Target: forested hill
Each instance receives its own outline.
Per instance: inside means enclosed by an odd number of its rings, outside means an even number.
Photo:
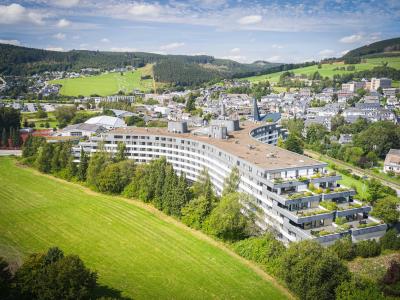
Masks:
[[[155,63],[154,74],[155,79],[162,82],[179,83],[185,85],[191,85],[216,79],[247,76],[260,74],[272,67],[282,65],[267,62],[248,64],[242,64],[231,60],[223,59],[217,59],[211,56],[203,55],[194,56],[180,55],[163,55],[151,53],[137,52],[114,52],[94,51],[74,50],[66,52],[61,52],[15,46],[4,44],[0,44],[0,75],[17,75],[19,76],[30,75],[47,71],[79,71],[84,68],[98,68],[105,70],[131,65],[135,67],[141,67],[149,63]]]
[[[400,53],[400,38],[393,38],[391,39],[383,40],[360,47],[350,51],[343,56],[343,58],[358,57],[384,56],[399,55]]]

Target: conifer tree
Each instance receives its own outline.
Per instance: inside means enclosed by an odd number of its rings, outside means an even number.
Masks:
[[[74,158],[71,154],[68,161],[68,162],[66,166],[66,171],[67,179],[72,179],[76,175],[78,170],[77,169],[76,163],[74,162]]]
[[[165,168],[165,179],[163,188],[162,201],[162,205],[161,205],[164,212],[169,215],[173,214],[177,214],[177,212],[172,208],[175,206],[174,204],[176,200],[176,190],[178,182],[178,179],[176,174],[175,173],[171,164],[167,164]]]
[[[88,165],[88,157],[85,151],[81,147],[80,158],[80,162],[78,166],[77,175],[78,180],[82,181],[86,181],[86,177]]]
[[[8,144],[7,139],[7,133],[5,128],[3,128],[2,133],[1,140],[1,144],[3,147],[7,147]]]

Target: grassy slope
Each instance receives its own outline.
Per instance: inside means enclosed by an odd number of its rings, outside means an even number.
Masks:
[[[304,74],[308,75],[312,74],[317,71],[323,76],[326,77],[326,76],[331,77],[336,74],[340,74],[351,73],[355,71],[332,70],[337,67],[348,66],[341,63],[334,63],[332,64],[323,64],[321,69],[318,69],[317,65],[297,69],[289,70],[297,74]],[[400,69],[400,56],[398,57],[376,58],[371,59],[367,59],[366,63],[355,64],[356,71],[361,71],[371,69],[376,66],[382,65],[382,62],[388,62],[388,66],[398,69]],[[255,83],[261,81],[268,80],[271,82],[279,82],[279,76],[284,72],[278,72],[270,74],[243,78],[243,80],[248,80]]]
[[[113,73],[105,73],[100,75],[69,79],[54,80],[52,83],[63,84],[60,92],[62,95],[75,96],[81,95],[85,96],[89,96],[93,94],[97,94],[102,96],[106,96],[118,93],[121,90],[125,92],[132,92],[133,89],[138,89],[147,92],[153,87],[153,80],[151,79],[141,80],[141,76],[151,74],[151,68],[147,67],[141,68],[134,71],[127,72],[126,71],[122,77],[119,72]]]
[[[9,158],[0,158],[0,255],[12,259],[18,259],[31,252],[43,251],[50,246],[57,245],[69,253],[79,254],[89,267],[98,271],[101,284],[123,291],[123,295],[141,299],[167,298],[184,299],[206,298],[231,299],[286,299],[284,292],[241,260],[231,255],[218,244],[203,235],[191,230],[160,213],[155,212],[138,202],[126,200],[121,198],[96,194],[78,185],[58,180],[42,175],[31,169],[15,166],[15,161]]]

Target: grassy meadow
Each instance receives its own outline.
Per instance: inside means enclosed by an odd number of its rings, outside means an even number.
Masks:
[[[45,251],[48,247],[57,245],[67,253],[78,254],[88,267],[98,272],[100,284],[121,291],[123,296],[138,299],[285,299],[289,297],[286,291],[265,274],[248,262],[231,253],[219,243],[196,231],[191,230],[173,219],[140,202],[128,200],[123,198],[97,194],[79,185],[59,180],[39,173],[32,169],[18,165],[14,158],[0,158],[0,255],[11,261],[21,262],[26,255],[33,252]]]
[[[68,79],[55,80],[50,83],[57,84],[61,84],[62,86],[60,94],[68,96],[77,96],[81,95],[85,96],[89,96],[93,94],[97,94],[101,96],[106,96],[116,94],[120,91],[127,93],[131,92],[136,89],[146,92],[153,88],[153,79],[146,79],[142,80],[141,77],[152,74],[152,65],[148,65],[133,71],[124,72],[122,76],[120,72],[110,73],[104,73],[100,75]]]
[[[351,65],[355,66],[355,71],[335,70],[333,69],[337,68],[350,66],[350,65],[346,65],[340,62],[336,63],[328,64],[323,64],[319,70],[317,65],[290,70],[290,71],[295,73],[297,75],[304,74],[308,76],[312,74],[317,71],[324,77],[332,77],[336,74],[347,74],[359,71],[368,70],[373,68],[377,66],[381,66],[383,62],[387,62],[389,67],[400,69],[400,56],[398,57],[391,57],[377,58],[367,59],[362,63]],[[255,76],[244,78],[241,80],[247,80],[254,83],[267,80],[271,82],[278,83],[280,75],[284,72],[277,72],[270,74]]]

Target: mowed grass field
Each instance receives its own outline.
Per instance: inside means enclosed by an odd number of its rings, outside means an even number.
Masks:
[[[60,92],[62,95],[73,96],[77,96],[81,95],[85,96],[89,96],[93,94],[97,94],[101,96],[106,96],[116,94],[120,91],[127,93],[131,92],[136,89],[146,92],[153,88],[153,79],[146,79],[142,80],[141,77],[147,75],[151,75],[152,70],[152,66],[149,65],[142,68],[137,69],[134,71],[124,72],[122,76],[120,72],[110,73],[104,73],[100,75],[76,78],[55,80],[50,82],[54,84],[61,84],[62,86]]]
[[[123,296],[139,299],[287,299],[289,296],[285,290],[254,266],[233,254],[220,244],[200,233],[189,229],[180,223],[139,202],[116,197],[97,194],[79,185],[62,181],[39,173],[35,170],[17,165],[16,159],[0,157],[0,256],[20,262],[28,253],[44,251],[49,247],[57,245],[67,253],[74,253],[79,255],[88,267],[98,272],[100,284],[122,291]]]
[[[333,69],[337,68],[350,66],[342,63],[322,64],[322,68],[319,70],[317,65],[301,68],[291,70],[289,71],[293,72],[298,75],[304,74],[308,76],[312,74],[317,71],[324,77],[332,77],[336,74],[348,74],[359,71],[368,70],[373,68],[377,66],[381,66],[383,62],[387,62],[389,66],[400,70],[400,56],[398,57],[389,57],[368,59],[364,62],[359,64],[354,64],[355,68],[355,71],[335,70]],[[244,78],[241,80],[247,80],[254,83],[267,80],[275,83],[279,81],[279,77],[284,72],[278,72],[269,74]]]

